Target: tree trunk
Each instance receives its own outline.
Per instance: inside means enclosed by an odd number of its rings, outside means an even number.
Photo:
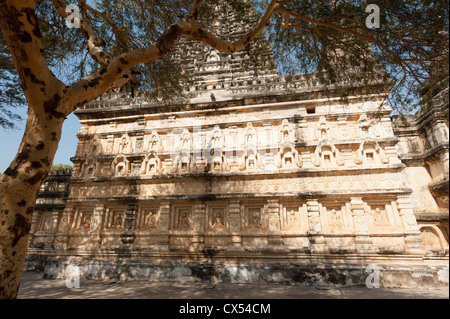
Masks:
[[[0,198],[1,202],[0,211],[0,298],[16,298],[18,291],[22,270],[25,260],[28,243],[28,235],[31,225],[31,219],[35,206],[35,202],[41,185],[50,171],[60,138],[64,118],[49,121],[45,116],[31,113],[28,119],[24,136],[17,155],[9,167],[0,178]]]
[[[63,83],[54,77],[48,67],[43,54],[39,28],[34,6],[34,1],[28,0],[14,1],[2,0],[0,4],[0,26],[9,48],[28,103],[28,117],[24,135],[17,154],[15,158],[8,168],[0,178],[0,298],[16,298],[28,246],[28,235],[31,225],[31,220],[40,186],[49,173],[57,148],[60,139],[62,126],[68,109],[67,89]]]

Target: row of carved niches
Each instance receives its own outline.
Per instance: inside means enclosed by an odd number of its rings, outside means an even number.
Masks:
[[[148,133],[130,135],[126,133],[118,134],[108,134],[83,136],[78,146],[77,156],[123,154],[127,154],[156,151],[154,152],[215,148],[232,148],[258,146],[281,145],[285,143],[311,143],[325,141],[357,140],[387,138],[394,137],[390,121],[378,121],[369,119],[366,115],[362,115],[359,119],[352,121],[341,120],[327,121],[326,117],[321,117],[319,121],[312,122],[300,121],[296,125],[284,119],[280,125],[246,123],[241,126],[231,126],[224,128],[219,127],[218,125],[206,128],[195,124],[189,128],[180,128],[169,130],[152,131]]]
[[[353,167],[376,168],[399,162],[393,146],[382,147],[376,140],[367,140],[358,144],[348,145],[336,145],[332,142],[326,140],[321,142],[316,146],[297,148],[294,143],[285,143],[276,149],[259,149],[255,146],[250,145],[240,149],[231,149],[211,148],[192,152],[188,150],[182,150],[169,154],[162,152],[150,152],[146,154],[134,155],[118,155],[114,157],[108,156],[92,156],[75,160],[73,178],[117,177],[197,173],[210,172],[214,173],[227,172],[241,172],[264,171],[268,172],[281,171],[288,171],[302,169],[321,169]]]
[[[134,216],[133,229],[138,232],[154,232],[171,230],[176,231],[190,231],[199,230],[211,232],[255,231],[269,231],[269,224],[271,220],[268,201],[263,199],[258,201],[241,202],[237,211],[233,209],[228,201],[205,202],[199,205],[186,202],[175,202],[166,206],[157,203],[142,204],[137,206]],[[276,206],[276,216],[280,230],[307,232],[313,227],[316,231],[327,233],[340,232],[353,232],[361,227],[356,219],[350,201],[345,199],[325,200],[317,202],[317,216],[313,216],[307,202],[297,201],[281,201]],[[68,217],[67,226],[67,231],[84,232],[98,231],[117,232],[123,232],[127,206],[104,206],[100,209],[93,207],[75,206]],[[366,200],[364,204],[364,213],[367,218],[365,222],[372,233],[394,232],[404,230],[403,222],[399,212],[398,202],[394,199]],[[63,216],[41,211],[36,221],[33,233],[50,231],[54,216]]]

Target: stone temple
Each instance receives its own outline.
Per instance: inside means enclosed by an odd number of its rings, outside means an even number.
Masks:
[[[325,92],[314,76],[298,75],[288,79],[278,75],[267,46],[261,39],[257,48],[266,52],[267,61],[256,76],[244,66],[252,63],[252,52],[244,50],[229,56],[188,40],[182,41],[173,54],[182,58],[185,68],[195,75],[195,80],[186,90],[186,100],[172,103],[148,103],[142,96],[119,92],[107,94],[75,111],[82,124],[73,170],[53,171],[43,185],[33,218],[26,269],[44,271],[49,278],[64,277],[66,267],[71,264],[78,265],[84,278],[115,279],[285,283],[350,285],[365,284],[367,276],[377,269],[381,272],[381,285],[386,287],[448,286],[449,218],[448,188],[449,176],[448,81],[428,92],[432,97],[430,104],[413,116],[391,116],[392,108],[383,103],[391,86],[374,83],[370,94],[363,90],[353,90],[344,104],[335,90]],[[230,12],[214,22],[214,31],[220,35],[240,36],[251,24],[241,23]]]

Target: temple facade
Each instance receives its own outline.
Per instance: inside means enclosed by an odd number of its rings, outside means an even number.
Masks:
[[[192,280],[211,280],[229,282],[295,282],[307,284],[363,284],[374,265],[382,270],[382,285],[386,287],[448,285],[448,117],[448,88],[440,89],[429,109],[407,117],[391,117],[392,108],[384,103],[390,86],[374,83],[370,94],[354,89],[345,102],[332,90],[325,90],[314,76],[299,75],[289,78],[278,76],[268,49],[267,59],[257,77],[244,66],[251,61],[251,51],[228,56],[200,44],[185,41],[174,54],[184,55],[186,68],[195,74],[195,81],[186,90],[186,102],[168,103],[148,103],[143,96],[117,92],[105,95],[75,111],[82,125],[72,171],[53,172],[43,186],[34,216],[26,269],[43,269],[48,277],[63,277],[66,265],[73,264],[80,266],[84,277],[101,279]],[[245,26],[232,24],[230,28],[244,33]],[[228,32],[220,20],[214,28]],[[188,52],[182,51],[183,45],[192,46]]]

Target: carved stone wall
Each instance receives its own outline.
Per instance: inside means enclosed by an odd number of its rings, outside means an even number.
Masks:
[[[167,261],[212,260],[220,262],[250,262],[276,260],[282,263],[299,262],[419,263],[448,261],[448,196],[445,215],[441,201],[439,183],[448,183],[448,124],[434,111],[424,112],[414,118],[412,129],[393,125],[390,116],[392,109],[383,103],[390,87],[377,87],[380,93],[369,95],[356,91],[343,103],[336,92],[326,95],[317,81],[299,74],[289,83],[269,66],[256,78],[241,68],[249,59],[243,52],[227,58],[200,45],[186,62],[196,75],[194,86],[188,89],[192,94],[184,105],[155,105],[139,98],[102,97],[75,112],[82,124],[70,181],[70,189],[58,211],[36,210],[29,253],[31,260],[37,256],[83,256],[87,258],[131,258],[139,263],[150,260]],[[219,22],[216,28],[226,27]]]

